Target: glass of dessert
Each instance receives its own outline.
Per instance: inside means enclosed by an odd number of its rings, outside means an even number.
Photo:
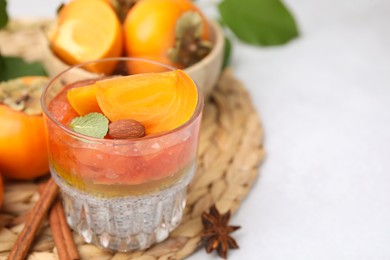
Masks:
[[[195,173],[198,142],[203,104],[202,94],[188,75],[182,71],[152,61],[130,58],[116,58],[88,62],[72,67],[53,78],[44,91],[42,97],[42,105],[48,135],[50,170],[52,176],[60,188],[68,224],[88,243],[92,243],[100,247],[123,252],[139,249],[144,249],[167,238],[169,234],[181,221],[186,201],[186,188]],[[89,73],[90,68],[103,68],[104,73]]]

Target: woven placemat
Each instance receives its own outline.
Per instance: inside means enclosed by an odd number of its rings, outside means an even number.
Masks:
[[[182,223],[166,240],[146,250],[127,253],[115,253],[102,250],[92,245],[85,244],[78,235],[73,235],[82,259],[108,259],[117,260],[132,259],[143,260],[166,259],[182,259],[191,254],[201,245],[200,233],[202,229],[201,213],[208,210],[211,205],[215,203],[220,212],[231,210],[233,214],[239,207],[241,202],[248,193],[259,171],[259,166],[264,158],[263,139],[263,134],[258,115],[253,107],[248,93],[243,85],[235,79],[231,70],[225,70],[210,97],[205,103],[205,107],[201,131],[198,160],[198,170],[188,189],[188,198]],[[6,182],[4,192],[4,203],[0,215],[0,259],[5,259],[9,251],[14,244],[18,234],[22,230],[25,216],[38,199],[37,185],[31,182]],[[31,249],[28,260],[45,260],[58,259],[56,250],[47,220],[46,219]]]

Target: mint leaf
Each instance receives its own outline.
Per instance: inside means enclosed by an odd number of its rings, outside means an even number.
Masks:
[[[104,138],[108,131],[108,126],[109,122],[107,118],[102,114],[100,113],[93,112],[83,116],[77,117],[73,119],[69,126],[71,127],[74,132],[78,133],[97,138]]]
[[[7,4],[6,0],[0,0],[0,29],[6,26],[9,18],[6,10]]]
[[[281,45],[298,36],[298,29],[295,21],[292,15],[280,0],[223,0],[218,6],[219,11],[222,18],[223,23],[227,25],[239,39],[247,43],[258,45],[270,46],[271,45]]]
[[[5,81],[16,78],[24,76],[47,76],[46,72],[42,65],[38,62],[30,62],[32,63],[27,62],[20,57],[0,56],[0,81]]]

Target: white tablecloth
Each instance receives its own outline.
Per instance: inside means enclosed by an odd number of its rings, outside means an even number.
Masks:
[[[258,180],[237,214],[232,217],[231,223],[243,227],[233,234],[240,246],[239,250],[230,251],[229,259],[293,260],[332,259],[349,260],[380,260],[390,259],[390,0],[348,0],[340,1],[318,0],[288,0],[286,2],[295,15],[301,29],[301,36],[285,46],[267,48],[252,47],[235,41],[232,63],[236,77],[242,80],[250,92],[261,117],[265,131],[265,142],[267,157]],[[39,16],[52,17],[60,1],[38,0],[9,0],[9,11],[13,17]],[[202,249],[188,259],[218,259],[215,254],[208,256]],[[201,0],[205,13],[216,14],[209,1]]]

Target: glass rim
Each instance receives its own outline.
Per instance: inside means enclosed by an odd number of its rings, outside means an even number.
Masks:
[[[158,62],[151,60],[141,58],[123,57],[118,57],[114,58],[108,58],[93,60],[70,66],[50,79],[48,83],[44,86],[41,97],[40,101],[43,113],[49,120],[55,124],[69,135],[92,142],[99,143],[127,144],[133,142],[137,142],[142,141],[151,140],[172,134],[179,131],[189,125],[193,123],[200,115],[203,109],[204,101],[203,93],[196,82],[194,82],[197,90],[197,103],[194,111],[190,118],[185,122],[179,126],[173,129],[159,133],[149,135],[142,137],[137,138],[121,139],[110,139],[98,138],[89,136],[75,132],[55,119],[53,115],[49,110],[45,103],[45,97],[50,87],[55,82],[65,74],[72,70],[79,68],[81,69],[86,65],[93,63],[105,62],[114,61],[137,61],[144,62],[157,65],[166,68],[170,70],[177,70],[178,68]]]

